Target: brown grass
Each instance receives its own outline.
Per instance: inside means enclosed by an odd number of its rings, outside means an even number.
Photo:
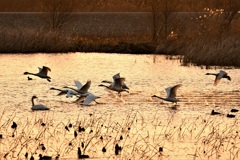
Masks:
[[[143,13],[119,14],[115,13],[112,15],[109,13],[103,13],[99,15],[97,13],[83,14],[79,14],[79,20],[75,19],[73,23],[66,24],[61,30],[55,31],[48,30],[39,18],[39,14],[32,14],[14,16],[14,14],[2,19],[2,23],[0,33],[0,53],[23,53],[44,52],[48,53],[75,52],[102,52],[113,53],[152,54],[183,55],[183,64],[187,65],[189,64],[211,66],[240,66],[239,41],[239,29],[240,24],[238,20],[234,20],[231,29],[224,33],[220,33],[221,25],[221,19],[217,16],[208,15],[204,19],[202,14],[200,14],[202,18],[197,14],[180,14],[171,28],[177,36],[170,37],[165,41],[161,41],[157,43],[151,43],[151,22],[149,18],[149,14],[144,15]],[[11,18],[18,20],[15,24],[7,23]],[[28,16],[23,21],[18,19],[22,16]],[[30,24],[26,22],[32,21],[36,15],[38,18]],[[116,17],[111,19],[111,16]]]
[[[185,48],[183,63],[189,63],[198,65],[215,66],[240,66],[240,53],[239,55],[240,47],[240,42],[238,37],[225,37],[221,39],[218,41],[214,41],[210,38],[209,37],[205,37],[194,41]]]
[[[103,113],[102,115],[93,114],[79,117],[74,117],[64,120],[59,119],[49,112],[37,112],[30,113],[29,119],[25,117],[16,117],[16,113],[8,113],[4,110],[0,118],[1,139],[0,148],[0,159],[21,159],[33,157],[37,158],[40,154],[54,157],[65,158],[75,158],[79,157],[79,148],[81,151],[81,155],[88,155],[92,158],[123,159],[153,159],[178,158],[193,159],[199,157],[203,159],[236,159],[240,150],[239,141],[239,119],[228,119],[224,116],[212,116],[208,115],[189,118],[180,118],[176,124],[173,114],[163,119],[158,113],[148,118],[139,112],[131,112],[120,119],[108,114]],[[12,128],[13,121],[17,124],[17,128]],[[121,149],[116,150],[116,145],[120,146]]]

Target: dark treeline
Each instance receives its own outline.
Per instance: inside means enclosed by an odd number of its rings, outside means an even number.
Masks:
[[[107,12],[142,12],[151,10],[151,4],[158,3],[162,0],[90,0],[92,1],[86,0],[20,0],[22,1],[16,0],[0,0],[0,12],[41,12],[46,10],[44,3],[60,3],[68,5],[71,4],[73,12],[100,12],[102,11]],[[178,7],[172,11],[185,12],[191,12],[202,11],[206,8],[224,8],[226,2],[228,4],[228,0],[221,1],[217,0],[178,0]],[[170,4],[168,5],[173,5],[175,0],[163,1]]]

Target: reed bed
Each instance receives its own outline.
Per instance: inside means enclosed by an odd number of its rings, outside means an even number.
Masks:
[[[147,43],[148,36],[139,36],[123,35],[118,37],[114,36],[106,37],[95,36],[91,36],[85,35],[81,36],[75,33],[70,34],[65,32],[59,31],[55,31],[43,29],[36,29],[22,28],[12,29],[2,28],[0,32],[1,41],[0,44],[0,53],[34,53],[38,52],[51,53],[74,52],[96,52],[119,53],[146,53],[148,54],[153,52],[155,48],[155,45]],[[138,40],[141,39],[141,41]]]
[[[145,117],[144,114],[137,111],[131,111],[128,115],[117,118],[111,114],[109,115],[93,113],[88,115],[76,117],[70,119],[60,120],[49,112],[32,112],[32,117],[27,118],[21,117],[16,118],[16,113],[8,114],[5,109],[0,118],[0,159],[38,159],[39,157],[48,156],[58,159],[65,158],[76,158],[124,159],[220,159],[237,159],[240,148],[239,122],[238,118],[229,119],[224,116],[213,116],[209,115],[179,119],[177,123],[175,121],[175,113],[166,117],[162,117],[157,113],[149,118]]]
[[[195,40],[184,49],[183,64],[193,64],[197,65],[214,66],[235,66],[239,67],[240,61],[240,56],[239,52],[240,48],[240,42],[236,36],[230,36],[215,40],[209,37],[203,37],[196,40]]]
[[[0,53],[37,53],[41,52],[48,53],[77,52],[96,52],[119,53],[144,54],[155,54],[178,55],[182,55],[182,64],[187,65],[192,64],[196,65],[215,66],[235,66],[239,67],[240,56],[239,51],[239,21],[237,18],[233,21],[230,29],[225,31],[221,31],[222,21],[221,16],[214,12],[210,13],[197,13],[183,14],[179,13],[174,19],[174,23],[169,26],[169,34],[165,40],[160,36],[158,42],[152,42],[152,28],[151,17],[149,13],[123,14],[119,13],[85,14],[81,14],[72,21],[66,24],[62,28],[54,30],[49,30],[42,18],[38,17],[42,14],[34,14],[29,17],[23,14],[16,17],[9,15],[9,18],[2,17],[2,24],[0,27]],[[112,15],[114,18],[110,19]]]

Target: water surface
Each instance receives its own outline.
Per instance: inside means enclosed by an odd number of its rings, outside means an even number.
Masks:
[[[3,136],[1,151],[5,153],[12,148],[12,129],[10,128],[12,121],[18,122],[19,126],[30,128],[32,122],[49,122],[49,132],[53,132],[52,127],[64,130],[64,126],[70,123],[86,125],[92,120],[103,123],[107,126],[119,126],[126,129],[115,129],[111,132],[104,129],[100,131],[107,136],[111,133],[118,138],[120,134],[131,137],[122,144],[123,148],[121,155],[116,158],[129,159],[139,158],[148,159],[191,159],[195,158],[228,159],[234,158],[239,150],[239,138],[235,146],[229,142],[238,138],[239,118],[238,113],[233,113],[237,116],[231,120],[225,116],[233,108],[239,109],[240,100],[239,81],[240,69],[231,69],[227,70],[233,81],[222,79],[217,87],[213,85],[215,77],[204,75],[208,72],[216,73],[220,70],[207,70],[196,67],[185,67],[177,60],[168,60],[163,56],[155,56],[157,61],[153,62],[154,55],[138,55],[93,53],[70,53],[68,54],[26,54],[0,55],[2,72],[0,74],[0,83],[2,91],[0,113],[2,113],[0,124]],[[90,92],[102,98],[96,100],[102,104],[93,103],[88,108],[74,102],[77,98],[67,98],[63,96],[56,96],[58,91],[48,90],[52,87],[61,88],[65,86],[74,86],[74,80],[78,80],[83,84],[88,80],[92,81]],[[59,140],[49,138],[48,149],[42,153],[56,156],[60,151],[62,156],[66,158],[77,158],[77,146],[80,146],[80,141],[72,141],[75,143],[70,151],[63,150],[57,151],[57,143],[61,142],[61,146],[67,145],[68,132],[59,131]],[[112,75],[119,73],[126,78],[126,83],[130,89],[130,93],[122,93],[121,98],[115,93],[98,86],[102,80],[112,80]],[[109,146],[108,150],[113,150],[116,143],[116,138],[102,144],[99,141],[100,132],[96,135],[95,144],[91,140],[90,147],[84,151],[93,158],[110,159],[114,158],[114,152],[104,154],[100,151],[104,145]],[[181,101],[178,105],[176,110],[171,108],[174,104],[150,97],[154,94],[165,97],[165,88],[181,83],[183,85],[178,91],[177,96]],[[52,82],[32,76],[33,80],[28,81],[27,76],[22,73],[26,71],[35,73],[43,65],[50,67]],[[38,96],[36,103],[46,104],[52,110],[45,112],[31,112],[31,98],[34,94]],[[210,114],[212,109],[219,111],[223,115],[211,116]],[[234,133],[235,138],[231,138],[227,141],[218,141],[219,137],[231,137]],[[18,150],[20,155],[13,154],[11,158],[22,157],[24,154]],[[14,138],[20,141],[20,130]],[[214,142],[205,143],[204,139],[209,140],[214,138]],[[38,126],[31,134],[40,132]],[[35,150],[25,149],[34,155]],[[163,152],[158,152],[158,147],[163,147]],[[131,126],[131,130],[127,132],[128,127]],[[220,148],[213,149],[215,145]],[[73,128],[69,133],[73,134]],[[61,137],[65,140],[60,141]],[[92,114],[94,118],[90,119]]]

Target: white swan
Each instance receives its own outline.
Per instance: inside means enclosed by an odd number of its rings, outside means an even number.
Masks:
[[[44,65],[41,69],[39,66],[39,72],[37,73],[24,72],[24,75],[32,75],[37,76],[41,78],[46,79],[50,82],[52,81],[50,79],[52,78],[47,75],[48,71],[51,71],[51,69],[45,66]]]
[[[165,89],[167,93],[167,97],[165,98],[160,97],[156,95],[151,96],[154,97],[156,97],[160,99],[174,103],[178,104],[176,103],[180,101],[180,100],[176,98],[176,93],[178,88],[182,86],[182,84],[179,84],[172,87],[169,87]]]
[[[85,85],[82,85],[79,81],[75,80],[74,81],[74,82],[77,87],[77,89],[70,87],[66,86],[63,88],[68,88],[78,93],[83,94],[87,93],[91,85],[91,80],[88,80]]]
[[[71,97],[75,95],[75,96],[79,98],[74,102],[79,103],[82,105],[88,105],[93,101],[95,101],[98,105],[98,101],[97,103],[96,99],[101,97],[97,96],[95,96],[95,95],[89,92],[82,94],[76,92],[72,90],[69,90],[67,93],[67,97]]]
[[[89,106],[92,101],[94,101],[98,104],[99,103],[95,100],[102,97],[96,96],[94,94],[87,92],[89,93],[81,94],[81,95],[77,101],[78,101],[82,102],[80,104],[85,106]]]
[[[128,93],[130,92],[122,87],[122,82],[125,81],[125,78],[115,78],[113,83],[112,83],[108,86],[101,84],[99,86],[105,87],[111,90],[118,92],[118,94],[119,94],[124,91],[128,92]]]
[[[226,72],[222,70],[221,69],[219,73],[206,73],[206,75],[212,75],[216,76],[214,83],[215,86],[218,84],[221,79],[221,78],[225,78],[229,80],[230,81],[231,81],[231,77],[229,76],[228,76],[227,72]]]
[[[113,78],[113,83],[112,81],[104,80],[103,79],[102,83],[107,83],[111,85],[114,85],[114,80],[118,78],[122,78],[120,77],[120,73],[115,74],[112,78]],[[129,88],[123,80],[122,84],[122,88],[126,90],[127,88],[129,91]]]
[[[49,110],[49,108],[48,107],[41,104],[36,104],[35,106],[34,101],[34,99],[39,97],[35,96],[32,96],[32,100],[31,98],[32,104],[32,108],[30,109],[35,110]]]

